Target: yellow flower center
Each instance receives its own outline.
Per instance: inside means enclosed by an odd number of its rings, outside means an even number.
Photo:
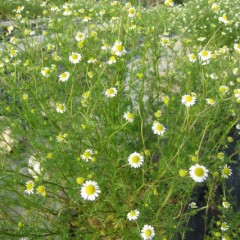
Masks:
[[[116,49],[118,52],[122,52],[123,50],[123,46],[121,45],[116,45]]]
[[[140,157],[139,156],[136,156],[132,157],[132,162],[136,164],[139,163],[140,159]]]
[[[108,89],[108,94],[110,95],[114,94],[114,90],[112,89]]]
[[[127,113],[127,118],[129,119],[133,119],[133,115],[131,113]]]
[[[231,170],[229,168],[225,167],[222,171],[223,175],[229,176],[228,175],[230,174]]]
[[[62,78],[66,78],[67,76],[67,74],[66,73],[62,73],[61,76]]]
[[[59,104],[58,107],[59,110],[63,111],[64,109],[64,105],[63,104]]]
[[[148,228],[145,232],[145,235],[148,237],[150,237],[152,234],[151,230],[149,229]]]
[[[163,39],[162,43],[163,41],[163,44],[167,44],[168,43],[168,39]]]
[[[88,195],[91,195],[95,193],[95,187],[93,185],[89,185],[85,187],[85,190]]]
[[[132,8],[130,9],[129,10],[129,14],[133,15],[135,12],[136,11]]]
[[[189,95],[185,97],[185,101],[188,102],[192,102],[192,96]]]
[[[37,188],[37,192],[40,194],[44,193],[45,191],[45,187],[44,186],[40,186]]]
[[[91,157],[91,153],[89,151],[85,151],[84,154],[83,154],[85,158],[90,158]]]
[[[27,189],[28,190],[32,190],[34,186],[34,184],[32,183],[27,183],[27,187],[26,185]]]
[[[78,59],[78,55],[77,54],[73,54],[72,57],[73,60],[77,60]]]
[[[133,211],[131,211],[130,214],[131,218],[132,217],[136,216],[135,212]]]
[[[208,55],[208,51],[204,51],[206,50],[202,51],[202,56],[207,57]]]
[[[226,21],[228,20],[226,15],[225,15],[221,18]]]
[[[159,124],[156,126],[156,130],[160,132],[163,131],[163,126],[160,124]]]
[[[195,174],[197,177],[201,177],[204,176],[204,171],[201,167],[197,167],[195,170]]]

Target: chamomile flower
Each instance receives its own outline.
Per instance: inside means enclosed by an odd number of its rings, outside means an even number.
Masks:
[[[167,37],[162,37],[161,40],[161,45],[164,46],[169,46],[170,42],[169,38]]]
[[[62,133],[60,132],[56,137],[56,141],[59,142],[64,142],[68,135],[67,133]]]
[[[198,57],[199,55],[200,60],[203,62],[210,60],[212,56],[212,53],[211,52],[206,50],[201,50],[203,51],[199,52]]]
[[[92,159],[92,155],[94,154],[93,150],[89,149],[85,150],[84,152],[81,156],[82,159],[87,162]]]
[[[76,179],[76,183],[80,185],[82,185],[84,181],[84,178],[83,177],[79,177]]]
[[[122,56],[126,53],[126,51],[124,47],[125,46],[123,46],[121,41],[116,41],[114,44],[114,46],[112,48],[113,53],[117,56],[121,57]]]
[[[93,64],[97,62],[97,59],[92,57],[88,59],[90,60],[87,61],[88,64],[94,63]]]
[[[198,208],[198,207],[195,202],[192,202],[188,205],[193,209]]]
[[[68,72],[64,72],[59,75],[59,80],[60,82],[64,82],[68,81],[68,80],[70,77],[70,73]]]
[[[150,225],[144,225],[144,226],[141,231],[141,237],[145,240],[149,240],[153,239],[153,238],[155,235],[154,228]]]
[[[239,54],[240,52],[240,43],[236,43],[235,45],[234,43],[234,50],[236,50]]]
[[[41,71],[41,73],[44,77],[48,77],[50,73],[50,68],[46,67],[44,67]]]
[[[89,180],[91,181],[87,181],[82,185],[81,190],[81,195],[83,199],[93,201],[98,197],[100,192],[101,192],[99,187],[97,183],[98,182],[93,181]]]
[[[34,192],[34,185],[35,185],[33,181],[29,180],[31,181],[27,181],[26,184],[26,188],[25,192],[29,194],[33,194]]]
[[[140,213],[137,209],[135,210],[131,210],[127,215],[127,219],[130,221],[137,220],[138,216],[139,218]]]
[[[127,121],[132,123],[134,120],[134,115],[128,111],[124,113],[123,118]]]
[[[221,225],[221,230],[223,231],[227,231],[229,228],[228,224],[225,222],[224,221]]]
[[[220,9],[219,5],[215,3],[213,3],[211,7],[211,8],[214,12],[218,12]]]
[[[188,54],[188,56],[187,56],[189,61],[193,63],[196,62],[197,58],[195,54],[191,53],[192,54]]]
[[[165,0],[164,3],[166,6],[174,6],[174,1],[172,0]]]
[[[82,32],[77,32],[75,39],[79,42],[84,40],[86,37],[84,33]]]
[[[66,111],[66,107],[64,103],[57,103],[56,106],[56,111],[59,113],[64,113]]]
[[[153,123],[152,130],[154,133],[155,134],[161,136],[163,136],[166,130],[166,128],[160,123],[156,121],[156,122]]]
[[[7,27],[7,30],[10,35],[13,30],[15,28],[11,25]]]
[[[181,101],[182,103],[183,104],[188,107],[189,107],[195,104],[196,100],[196,98],[193,94],[191,95],[185,95],[183,96]]]
[[[74,64],[76,64],[80,62],[82,57],[81,58],[81,54],[73,52],[72,53],[69,57],[69,61]]]
[[[222,16],[218,18],[220,22],[222,22],[226,25],[230,23],[230,21],[229,21],[227,16],[225,15]]]
[[[66,16],[70,16],[72,14],[72,10],[69,8],[65,8],[63,12],[63,15]]]
[[[225,94],[229,91],[229,87],[224,85],[223,85],[219,87],[219,90],[221,94]]]
[[[115,62],[116,64],[116,57],[115,56],[111,56],[108,61],[107,63],[110,65],[114,64]]]
[[[207,104],[214,106],[216,103],[216,101],[214,99],[210,98],[208,99],[206,99]]]
[[[44,186],[38,186],[36,190],[37,194],[41,195],[45,197],[46,195],[46,190]]]
[[[115,97],[117,94],[117,89],[113,87],[111,88],[110,88],[105,91],[105,95],[110,98]]]
[[[230,167],[228,165],[227,167],[227,163],[222,170],[221,173],[222,171],[222,176],[223,178],[227,178],[232,175],[232,171]]]
[[[227,209],[228,208],[230,207],[230,203],[226,201],[223,201],[222,204],[223,207]]]
[[[128,17],[131,17],[129,18],[135,17],[136,13],[136,11],[134,7],[130,7],[128,10]]]
[[[143,156],[140,154],[136,152],[132,153],[128,158],[128,161],[131,167],[136,168],[138,168],[143,164],[144,160]]]
[[[197,164],[192,166],[191,166],[189,170],[190,173],[190,177],[196,182],[202,182],[207,179],[208,175],[208,171],[209,172],[206,168],[207,167]]]

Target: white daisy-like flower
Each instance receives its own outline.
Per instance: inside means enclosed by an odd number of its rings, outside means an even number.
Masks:
[[[132,153],[128,158],[128,161],[131,167],[136,168],[138,168],[143,164],[144,160],[143,156],[140,154],[136,152]]]
[[[68,81],[70,77],[70,73],[68,72],[64,72],[59,75],[59,80],[60,82],[64,82]]]
[[[211,98],[207,98],[209,99],[206,99],[207,104],[214,106],[216,103],[217,102],[213,99]]]
[[[132,17],[130,18],[135,17],[136,13],[136,11],[134,7],[130,7],[128,10],[128,17]]]
[[[13,30],[15,28],[11,25],[7,27],[7,30],[10,35]]]
[[[9,52],[10,57],[12,58],[16,56],[17,56],[18,52],[18,50],[16,50],[13,48],[11,48]]]
[[[230,207],[230,203],[226,201],[223,201],[222,204],[223,207],[227,209],[228,208]]]
[[[104,43],[102,47],[101,45],[101,50],[107,51],[106,50],[110,49],[110,47],[108,43]]]
[[[56,106],[56,111],[59,113],[64,113],[66,111],[66,107],[64,103],[57,103]]]
[[[227,178],[232,175],[232,171],[230,167],[228,165],[227,167],[227,163],[222,170],[222,172],[221,170],[222,176],[223,178]]]
[[[214,12],[218,12],[220,9],[219,5],[215,3],[213,3],[211,7],[211,8]]]
[[[225,222],[224,221],[221,225],[221,230],[223,231],[227,231],[229,228],[228,224]]]
[[[230,23],[230,21],[229,21],[227,16],[225,15],[222,16],[218,18],[220,22],[222,22],[226,25]]]
[[[193,95],[184,95],[181,100],[182,104],[183,104],[188,107],[189,107],[195,104],[196,100],[196,97]]]
[[[91,21],[91,17],[89,16],[84,16],[83,20],[81,21],[85,23],[86,23],[90,21]]]
[[[72,10],[68,8],[65,8],[63,12],[63,15],[66,16],[70,16],[72,14]]]
[[[85,150],[84,152],[81,156],[82,159],[87,162],[92,159],[92,155],[94,154],[93,150],[89,149]]]
[[[206,50],[201,50],[203,51],[199,52],[198,57],[199,55],[200,60],[203,62],[208,60],[211,59],[212,55],[212,53],[211,52]]]
[[[117,89],[113,87],[108,89],[107,89],[105,93],[106,96],[110,98],[115,97],[117,94]]]
[[[81,195],[83,199],[93,201],[99,196],[99,193],[101,193],[100,189],[97,183],[98,182],[92,181],[87,181],[82,185],[81,190]]]
[[[169,38],[167,37],[162,37],[161,40],[161,45],[164,46],[169,46],[170,42]]]
[[[128,111],[124,113],[123,118],[127,121],[132,123],[134,120],[134,115]]]
[[[113,53],[117,56],[121,57],[122,56],[126,53],[126,51],[124,47],[125,46],[123,46],[121,41],[116,41],[113,47],[112,48]]]
[[[76,64],[80,62],[82,57],[81,58],[81,54],[73,52],[72,53],[69,57],[69,61],[74,64]]]
[[[144,225],[144,226],[141,231],[141,237],[145,240],[149,240],[153,239],[153,238],[155,235],[154,228],[150,225]]]
[[[34,185],[35,185],[33,181],[29,180],[31,181],[27,181],[26,184],[26,188],[25,192],[29,194],[33,194],[34,192]]]
[[[82,32],[77,32],[75,39],[79,42],[84,40],[86,37],[86,35]]]
[[[198,208],[198,207],[195,202],[192,202],[188,205],[193,209]]]
[[[174,1],[172,0],[165,0],[164,3],[166,6],[174,6]]]
[[[207,167],[197,164],[192,166],[191,166],[189,170],[191,178],[196,182],[202,182],[207,179],[208,175],[208,171],[209,172],[206,168]]]
[[[116,57],[115,56],[111,56],[108,61],[107,63],[110,65],[114,64],[115,62],[116,64]]]
[[[156,122],[153,123],[152,130],[154,133],[155,134],[161,136],[163,136],[164,132],[165,134],[166,129],[162,124],[156,121]]]
[[[234,50],[236,50],[239,54],[240,52],[240,43],[236,43],[235,45],[234,43]]]
[[[46,67],[44,67],[41,71],[41,73],[44,77],[48,77],[50,73],[50,68]]]
[[[89,64],[98,62],[97,61],[97,59],[92,57],[86,62]]]
[[[223,85],[219,87],[219,90],[221,94],[225,94],[229,91],[229,87],[224,85]]]
[[[192,54],[188,54],[188,56],[187,56],[189,61],[193,63],[196,62],[197,58],[195,54],[191,53]]]
[[[136,210],[132,210],[127,214],[127,218],[130,222],[131,221],[135,220],[139,217],[140,213],[137,209]]]

